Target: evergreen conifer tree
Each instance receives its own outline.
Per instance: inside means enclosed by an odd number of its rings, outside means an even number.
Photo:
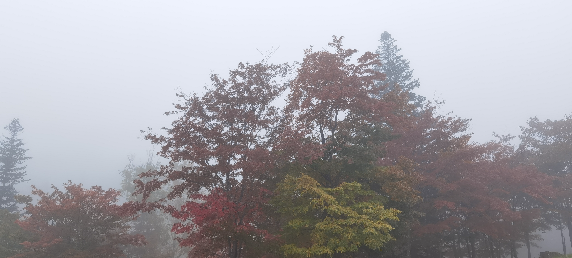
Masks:
[[[19,123],[19,119],[15,118],[11,122],[5,129],[9,131],[9,136],[3,136],[3,138],[0,142],[0,209],[6,209],[9,211],[15,211],[17,210],[15,197],[18,193],[15,188],[16,184],[26,181],[24,178],[26,175],[24,161],[31,158],[26,156],[27,149],[23,148],[24,144],[21,139],[18,138],[18,134],[24,129]]]
[[[382,65],[377,67],[377,70],[385,74],[386,78],[382,83],[387,85],[387,87],[379,93],[378,97],[381,97],[394,89],[398,86],[403,90],[409,91],[409,101],[413,103],[418,108],[422,107],[425,97],[416,94],[411,91],[420,86],[419,79],[413,79],[413,70],[410,69],[408,60],[404,59],[400,52],[402,50],[395,45],[396,40],[386,31],[381,34],[380,43],[381,43],[376,52],[379,56]]]

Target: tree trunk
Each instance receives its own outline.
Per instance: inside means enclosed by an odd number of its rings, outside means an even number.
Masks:
[[[229,246],[228,257],[231,258],[239,258],[240,256],[240,242],[237,240],[231,240],[231,238],[229,238],[228,241],[228,248]]]
[[[458,245],[458,239],[455,235],[453,242],[453,254],[455,258],[460,258],[461,256],[459,252]]]
[[[486,238],[488,243],[489,250],[490,256],[491,258],[495,258],[495,253],[494,244],[491,238],[487,236]]]
[[[471,258],[476,258],[476,252],[475,243],[475,239],[474,234],[471,234],[470,238],[471,246]]]
[[[411,249],[412,245],[411,240],[411,227],[410,229],[408,224],[407,226],[408,227],[407,231],[406,242],[406,247],[405,254],[404,258],[411,258]]]
[[[527,248],[528,254],[528,258],[532,258],[531,252],[531,248],[530,237],[529,232],[524,232],[525,241]]]
[[[563,234],[563,227],[560,228],[561,234],[561,238],[563,249],[563,253],[565,257],[567,255],[566,244],[566,240],[564,235]]]
[[[516,246],[516,242],[513,240],[511,240],[511,258],[518,258],[517,253]]]
[[[570,216],[564,216],[567,229],[568,229],[569,239],[571,247],[572,247],[572,222]]]
[[[469,241],[469,237],[468,234],[465,240],[466,241],[467,253],[467,257],[474,258],[473,254],[472,256],[471,248],[470,239]]]

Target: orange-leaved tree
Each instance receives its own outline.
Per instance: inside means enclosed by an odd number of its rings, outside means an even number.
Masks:
[[[127,245],[144,245],[144,238],[140,235],[133,235],[129,233],[130,228],[128,222],[134,218],[134,209],[128,204],[122,205],[118,204],[120,192],[112,189],[106,191],[97,185],[87,189],[83,188],[81,184],[75,184],[68,182],[64,187],[63,191],[52,185],[53,193],[47,193],[33,186],[32,194],[39,198],[36,204],[29,203],[25,208],[26,212],[25,218],[17,222],[23,229],[37,235],[37,241],[22,243],[25,251],[13,257],[120,257],[124,255],[121,247]]]

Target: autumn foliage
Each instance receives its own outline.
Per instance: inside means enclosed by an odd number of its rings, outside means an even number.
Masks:
[[[361,184],[355,182],[349,183],[343,183],[334,188],[324,188],[314,179],[306,175],[296,178],[287,176],[277,189],[277,195],[274,201],[286,222],[282,234],[285,244],[282,248],[284,255],[298,257],[308,257],[324,255],[333,255],[337,253],[357,252],[361,246],[376,250],[381,248],[394,237],[389,234],[393,227],[389,222],[398,220],[398,209],[385,209],[375,192],[363,188]]]
[[[212,257],[470,257],[516,255],[516,249],[523,243],[530,247],[535,230],[547,228],[540,220],[559,192],[554,186],[552,175],[540,172],[533,163],[524,161],[521,154],[502,137],[497,141],[482,144],[470,142],[471,134],[467,132],[469,120],[438,114],[436,106],[405,90],[397,82],[385,82],[383,71],[391,71],[380,61],[395,58],[397,48],[389,46],[390,54],[366,52],[359,56],[357,50],[344,48],[341,37],[334,37],[329,50],[306,49],[302,62],[294,65],[271,65],[265,61],[254,64],[241,64],[225,79],[216,74],[211,77],[212,84],[202,96],[179,94],[181,100],[169,114],[178,116],[164,134],[148,132],[147,139],[161,147],[159,154],[171,162],[159,169],[143,173],[136,192],[147,198],[153,191],[171,186],[166,200],[186,196],[192,199],[180,207],[174,207],[161,200],[136,204],[143,210],[159,208],[181,221],[173,225],[173,231],[181,235],[180,245],[192,247],[191,256]],[[397,60],[406,74],[405,79],[412,80],[407,62]],[[275,104],[283,96],[287,102],[283,107]]]
[[[62,192],[57,188],[50,194],[34,188],[38,204],[26,206],[26,215],[17,222],[29,234],[23,252],[14,257],[118,257],[123,255],[123,246],[145,244],[142,236],[130,234],[130,225],[140,225],[150,236],[153,226],[137,224],[156,220],[151,219],[128,222],[138,214],[169,215],[159,220],[167,223],[178,242],[191,257],[407,257],[517,257],[519,247],[526,247],[529,253],[540,229],[572,227],[571,177],[572,117],[557,121],[532,119],[522,130],[519,147],[511,146],[511,136],[499,136],[498,140],[485,143],[472,142],[468,119],[439,114],[439,106],[409,91],[420,86],[387,31],[382,36],[382,47],[375,53],[344,48],[341,37],[334,37],[327,50],[306,49],[301,63],[270,65],[267,59],[257,63],[241,63],[226,76],[211,75],[211,84],[202,95],[178,93],[179,101],[167,115],[174,117],[172,124],[162,132],[147,131],[145,138],[160,147],[158,155],[167,160],[167,164],[145,166],[125,174],[124,190],[130,194],[127,204],[118,205],[119,192],[93,187],[89,189],[68,182]],[[16,252],[11,241],[9,252]]]
[[[168,136],[149,134],[147,138],[162,147],[160,155],[170,160],[169,165],[143,175],[154,179],[146,183],[139,182],[140,192],[145,196],[165,185],[175,183],[167,198],[175,198],[185,194],[194,199],[179,209],[172,207],[165,207],[166,212],[184,221],[173,226],[173,230],[187,235],[179,240],[182,245],[193,246],[191,254],[202,257],[216,257],[220,254],[231,257],[253,257],[263,243],[277,239],[268,230],[267,225],[272,224],[272,217],[265,213],[271,190],[268,186],[276,177],[273,171],[275,158],[271,150],[274,137],[275,126],[279,122],[278,109],[270,104],[282,93],[284,87],[277,78],[288,70],[283,66],[260,63],[256,64],[239,64],[238,68],[231,71],[228,80],[212,75],[213,86],[202,97],[179,94],[183,102],[176,105],[177,110],[168,114],[180,116],[167,131]],[[188,162],[179,169],[175,169],[181,161]]]
[[[64,185],[64,191],[54,187],[51,194],[35,188],[32,193],[39,199],[35,205],[29,204],[25,207],[26,213],[25,218],[17,222],[23,229],[32,233],[37,236],[37,241],[27,241],[23,243],[24,252],[13,257],[119,257],[123,256],[122,246],[129,245],[144,245],[144,240],[140,235],[130,235],[128,222],[134,214],[134,210],[128,205],[121,205],[117,204],[120,192],[112,189],[105,191],[97,186],[86,189],[79,185],[70,182]]]

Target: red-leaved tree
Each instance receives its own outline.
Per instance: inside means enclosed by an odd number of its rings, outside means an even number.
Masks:
[[[86,189],[79,185],[68,182],[64,187],[64,191],[53,186],[53,193],[47,193],[34,187],[32,193],[39,198],[36,204],[29,204],[25,207],[26,217],[17,222],[23,229],[32,233],[37,236],[37,241],[22,243],[25,251],[13,257],[72,257],[76,258],[91,257],[123,257],[122,245],[141,245],[145,244],[143,236],[129,234],[130,227],[128,223],[136,213],[128,204],[122,205],[117,204],[120,192],[112,189],[105,191],[100,187],[96,186]]]
[[[415,242],[410,248],[412,257],[427,257],[419,254],[424,253],[430,256],[477,257],[479,252],[494,257],[516,253],[518,241],[530,246],[532,233],[543,225],[537,223],[540,215],[538,209],[545,208],[554,192],[551,183],[551,179],[531,166],[519,163],[512,147],[502,142],[492,142],[484,144],[470,143],[470,133],[467,133],[468,121],[460,118],[437,115],[433,106],[421,111],[418,115],[402,120],[401,127],[394,129],[399,136],[386,143],[386,155],[380,160],[380,164],[387,165],[395,164],[399,159],[405,157],[413,161],[420,176],[419,183],[416,188],[420,191],[423,201],[411,209],[421,215],[418,225],[414,227]]]
[[[287,71],[287,66],[271,65],[263,62],[254,64],[239,64],[238,68],[230,71],[229,77],[225,79],[213,74],[211,78],[213,87],[207,88],[203,96],[179,94],[183,102],[175,105],[176,110],[168,114],[179,116],[164,135],[150,133],[145,137],[161,147],[160,155],[169,160],[169,164],[156,171],[152,171],[142,175],[153,179],[145,183],[138,181],[138,192],[146,196],[165,185],[174,184],[167,198],[175,198],[185,194],[193,199],[179,209],[155,203],[146,206],[160,207],[182,221],[173,226],[174,232],[187,234],[179,239],[181,245],[193,247],[190,255],[197,257],[249,257],[262,256],[266,251],[262,247],[270,245],[274,237],[268,230],[274,218],[266,214],[266,204],[271,195],[268,186],[275,178],[274,172],[275,159],[271,152],[274,131],[279,120],[279,111],[272,104],[285,88],[280,79]]]

